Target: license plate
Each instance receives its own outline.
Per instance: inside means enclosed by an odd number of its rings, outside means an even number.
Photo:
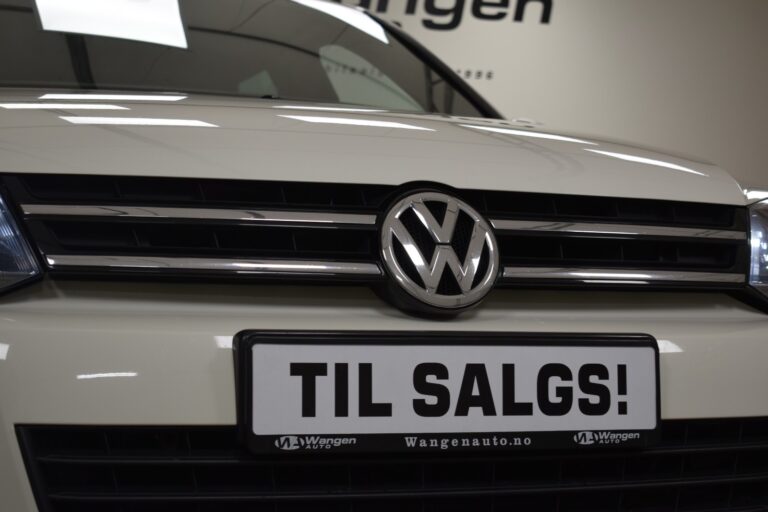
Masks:
[[[235,337],[240,421],[248,447],[255,453],[346,453],[558,449],[646,447],[657,439],[659,424],[658,344],[648,335],[582,335],[498,333],[356,333],[246,331]]]

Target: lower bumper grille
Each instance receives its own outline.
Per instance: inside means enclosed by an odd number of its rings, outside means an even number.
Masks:
[[[17,431],[41,512],[264,511],[440,511],[466,510],[495,512],[513,510],[550,512],[603,511],[768,511],[768,418],[725,420],[665,421],[661,445],[644,451],[582,451],[494,456],[369,457],[341,458],[328,454],[311,457],[255,458],[241,449],[235,427],[107,427],[19,426]]]

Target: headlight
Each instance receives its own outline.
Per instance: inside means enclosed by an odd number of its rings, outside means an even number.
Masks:
[[[17,286],[40,275],[40,268],[33,252],[21,234],[15,221],[1,195],[0,198],[0,293]]]

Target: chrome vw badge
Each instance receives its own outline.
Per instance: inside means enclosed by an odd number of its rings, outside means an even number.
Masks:
[[[388,212],[382,223],[381,244],[384,264],[397,286],[389,288],[395,292],[398,305],[406,309],[435,313],[454,313],[478,303],[493,287],[498,273],[499,261],[497,244],[490,226],[477,211],[459,199],[436,191],[425,191],[412,194],[398,201]],[[398,289],[407,293],[397,295]]]

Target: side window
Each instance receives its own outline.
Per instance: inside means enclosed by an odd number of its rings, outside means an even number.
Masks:
[[[391,79],[375,66],[355,53],[341,46],[335,45],[328,45],[320,48],[319,53],[322,65],[341,103],[380,106],[391,110],[424,111],[423,107]]]
[[[438,112],[450,113],[455,116],[482,117],[475,106],[472,105],[464,96],[454,89],[443,79],[433,72],[430,73],[432,88],[432,103],[431,107]]]
[[[267,70],[262,70],[248,79],[241,81],[238,85],[238,93],[246,95],[261,97],[278,97],[279,93],[275,84],[270,74]]]

